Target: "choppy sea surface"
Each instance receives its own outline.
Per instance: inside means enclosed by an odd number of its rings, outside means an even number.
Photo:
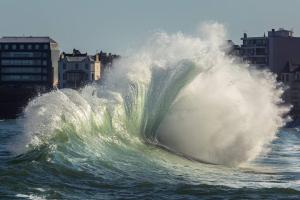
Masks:
[[[74,143],[65,140],[62,135],[56,147],[43,147],[18,155],[11,153],[11,147],[22,130],[15,120],[1,120],[0,125],[0,199],[7,199],[201,199],[300,199],[300,133],[298,129],[285,129],[280,131],[277,138],[272,144],[268,153],[259,157],[254,161],[242,167],[229,167],[218,165],[206,164],[189,160],[149,145],[143,144],[136,148],[111,146],[100,150],[95,146],[89,148],[82,143],[80,148]],[[77,147],[78,151],[71,151]],[[71,138],[75,141],[80,138]]]

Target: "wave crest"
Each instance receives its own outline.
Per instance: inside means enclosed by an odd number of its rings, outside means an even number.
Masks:
[[[85,144],[85,148],[89,148],[89,142],[98,141],[97,145],[104,146],[113,141],[116,146],[121,145],[128,146],[146,141],[148,143],[164,147],[174,152],[194,159],[217,164],[236,165],[253,159],[264,150],[265,146],[275,138],[277,129],[285,124],[286,120],[283,116],[288,112],[289,108],[282,105],[281,97],[283,90],[273,74],[265,70],[259,70],[226,55],[225,49],[226,34],[222,25],[216,23],[211,25],[205,25],[202,29],[202,36],[197,37],[187,36],[181,33],[170,35],[163,33],[156,34],[146,45],[130,57],[121,59],[107,75],[105,79],[104,85],[89,85],[79,91],[68,89],[54,91],[36,98],[29,103],[24,112],[24,116],[18,120],[25,126],[25,143],[32,147],[49,142],[57,133],[68,134],[67,138],[78,136],[81,142]]]

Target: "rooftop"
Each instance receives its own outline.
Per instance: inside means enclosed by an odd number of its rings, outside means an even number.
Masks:
[[[90,59],[88,60],[93,61],[95,60],[90,56],[86,54],[88,53],[82,53],[78,50],[77,49],[73,49],[73,52],[68,54],[68,53],[63,52],[60,56],[60,59],[64,59],[64,58],[69,62],[81,62],[86,59]]]
[[[49,37],[35,37],[31,36],[23,37],[25,36],[20,37],[16,36],[12,37],[3,36],[5,37],[0,38],[0,43],[57,43],[56,41]]]
[[[260,36],[248,37],[247,33],[244,33],[243,38],[242,36],[241,40],[251,40],[266,39],[268,37],[277,37],[292,38],[296,38],[293,36],[293,32],[292,30],[288,30],[281,28],[277,29],[279,30],[272,29],[271,31],[268,31],[268,34],[266,38],[265,32],[263,36]]]
[[[81,62],[86,59],[89,59],[89,61],[95,61],[89,56],[78,56],[80,57],[72,56],[68,56],[64,57],[66,58],[68,62]]]

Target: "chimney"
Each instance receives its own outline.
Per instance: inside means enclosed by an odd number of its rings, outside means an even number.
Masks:
[[[95,57],[95,61],[97,62],[101,61],[99,59],[99,54],[97,53]]]
[[[65,55],[65,52],[62,52],[60,55],[60,59],[63,59]]]

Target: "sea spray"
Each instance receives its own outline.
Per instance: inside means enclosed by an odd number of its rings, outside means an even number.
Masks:
[[[276,132],[285,122],[284,115],[288,112],[288,107],[283,106],[281,98],[283,91],[273,74],[265,70],[259,70],[252,66],[242,63],[237,59],[227,56],[224,50],[226,34],[222,25],[215,23],[209,25],[205,24],[202,28],[199,36],[187,36],[182,33],[173,34],[159,33],[154,35],[143,47],[127,58],[122,59],[115,63],[112,70],[107,74],[103,85],[89,85],[78,91],[67,89],[58,90],[33,99],[24,111],[24,116],[18,120],[23,124],[28,148],[34,148],[43,144],[56,146],[56,136],[64,134],[67,140],[63,140],[63,145],[72,145],[72,138],[77,137],[82,143],[86,151],[103,154],[106,149],[123,147],[130,148],[141,148],[144,142],[151,145],[163,147],[183,156],[210,163],[230,165],[237,165],[255,158],[276,136]],[[102,151],[90,150],[95,146]],[[89,144],[96,142],[96,146]]]

